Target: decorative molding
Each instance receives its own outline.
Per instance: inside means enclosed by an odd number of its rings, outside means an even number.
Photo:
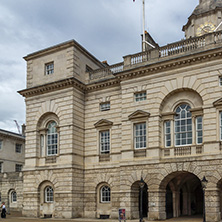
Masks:
[[[140,110],[138,110],[136,111],[130,115],[128,116],[129,120],[141,118],[146,118],[147,116],[147,118],[151,115],[149,114],[151,113]]]
[[[222,98],[219,99],[214,102],[213,103],[214,108],[215,107],[222,106]]]
[[[113,124],[114,123],[110,121],[105,119],[102,119],[100,120],[96,123],[94,125],[96,128],[101,127],[107,126],[106,127],[110,126],[110,128]]]

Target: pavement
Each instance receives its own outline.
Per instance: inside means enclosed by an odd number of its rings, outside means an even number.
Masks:
[[[71,222],[118,222],[118,220],[116,219],[94,219],[84,218],[66,219],[58,219],[52,218],[48,219],[44,218],[45,219],[36,218],[32,218],[22,217],[21,213],[15,212],[11,212],[11,214],[6,216],[8,217],[5,219],[0,218],[0,221],[3,222],[41,222],[39,221],[46,222],[66,222],[64,221]],[[185,221],[194,222],[201,222],[203,221],[202,217],[198,216],[194,217],[187,217],[173,218],[168,220],[160,221],[163,222],[165,221],[170,222],[187,222]],[[139,222],[138,218],[137,220],[126,220],[126,222]],[[145,219],[144,222],[152,222]]]

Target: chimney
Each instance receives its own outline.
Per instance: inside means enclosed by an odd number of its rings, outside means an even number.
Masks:
[[[22,126],[22,136],[26,137],[25,136],[26,125],[24,123]]]

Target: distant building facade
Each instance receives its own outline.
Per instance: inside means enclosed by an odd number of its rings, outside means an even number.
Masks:
[[[11,210],[22,211],[23,195],[23,178],[22,169],[24,165],[25,161],[25,139],[24,135],[19,134],[4,130],[0,129],[0,202],[5,202],[9,212]]]
[[[217,27],[222,20],[222,1],[200,0],[199,4],[192,14],[183,28],[187,39],[161,47],[156,44],[156,48],[124,57],[124,62],[110,66],[99,61],[75,41],[70,41],[27,55],[27,88],[18,92],[26,98],[26,115],[27,116],[25,166],[23,170],[24,185],[23,194],[23,214],[27,216],[44,217],[71,218],[75,217],[118,218],[118,208],[126,208],[127,218],[139,218],[139,212],[142,207],[143,216],[151,220],[163,219],[188,215],[203,215],[203,190],[200,181],[205,177],[208,181],[205,193],[207,221],[220,221],[222,213],[222,73],[222,37],[221,26]],[[141,177],[145,183],[142,189],[142,206],[140,204],[140,183]]]

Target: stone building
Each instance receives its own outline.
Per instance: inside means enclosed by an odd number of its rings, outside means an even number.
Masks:
[[[222,209],[222,68],[222,28],[221,24],[222,0],[200,0],[199,4],[193,12],[183,30],[187,39],[160,47],[156,44],[156,48],[123,57],[124,61],[110,66],[99,61],[74,40],[63,43],[28,55],[24,58],[27,62],[27,88],[19,92],[26,100],[26,114],[27,118],[25,164],[24,172],[23,214],[27,216],[69,218],[76,217],[117,218],[119,208],[125,208],[127,218],[138,218],[140,207],[144,216],[150,220],[163,219],[188,215],[203,215],[203,192],[201,181],[205,176],[208,181],[205,193],[206,221],[220,221]],[[139,203],[140,193],[139,183],[142,177],[145,182],[142,192],[142,207]]]
[[[5,201],[8,211],[13,210],[20,211],[22,210],[23,194],[23,181],[22,168],[25,162],[24,151],[25,153],[25,138],[23,133],[23,135],[15,133],[0,129],[0,203]]]

